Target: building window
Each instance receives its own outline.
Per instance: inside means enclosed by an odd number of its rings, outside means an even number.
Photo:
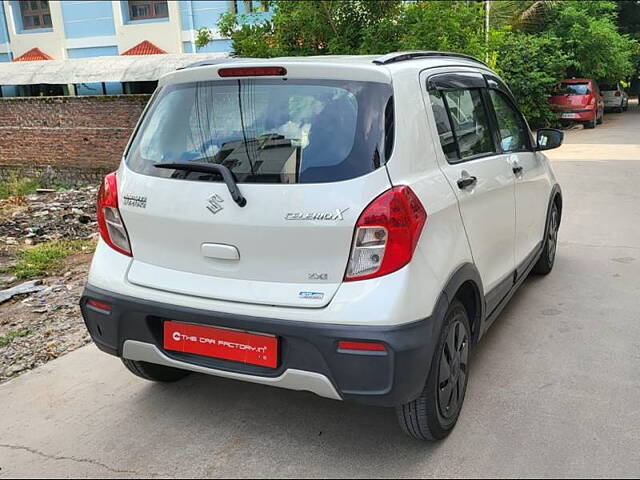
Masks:
[[[19,1],[20,13],[22,21],[22,26],[24,30],[31,29],[52,28],[51,13],[50,15],[49,1],[39,0],[34,0],[24,1]]]
[[[123,94],[152,94],[157,87],[158,83],[157,81],[136,81],[132,82],[123,82]]]
[[[129,14],[129,19],[132,21],[159,18],[168,18],[168,8],[166,0],[128,0]]]
[[[31,85],[17,85],[17,97],[52,96],[68,96],[69,92],[68,85],[62,84],[35,84]]]

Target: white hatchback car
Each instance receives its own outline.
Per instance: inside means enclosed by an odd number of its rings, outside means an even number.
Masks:
[[[629,100],[628,95],[620,83],[616,83],[612,84],[604,84],[598,85],[603,96],[605,109],[612,109],[619,113],[627,110]]]
[[[105,178],[98,198],[99,241],[81,303],[84,320],[98,348],[120,357],[133,374],[154,381],[177,381],[190,371],[314,393],[332,399],[395,407],[404,432],[419,439],[441,439],[451,431],[459,416],[470,371],[469,352],[530,272],[545,274],[552,269],[562,208],[561,191],[542,150],[560,146],[562,132],[542,129],[534,139],[508,88],[488,67],[472,57],[439,52],[401,52],[383,56],[247,59],[198,64],[164,76],[132,136],[119,169]]]

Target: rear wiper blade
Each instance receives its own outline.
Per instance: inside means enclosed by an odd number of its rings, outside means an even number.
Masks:
[[[241,193],[236,183],[232,173],[226,166],[219,164],[215,164],[195,162],[183,162],[179,163],[161,163],[153,165],[157,168],[170,169],[202,173],[217,173],[221,175],[233,199],[240,207],[244,207],[246,204],[246,199]]]

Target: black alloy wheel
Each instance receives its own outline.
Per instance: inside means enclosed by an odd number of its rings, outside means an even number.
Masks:
[[[439,414],[447,421],[458,413],[464,396],[466,386],[469,349],[469,335],[465,325],[458,318],[452,325],[442,349],[439,368],[438,401]]]

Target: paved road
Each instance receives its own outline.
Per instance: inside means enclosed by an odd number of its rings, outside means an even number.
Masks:
[[[466,402],[457,428],[447,440],[437,445],[417,443],[400,434],[392,411],[325,400],[303,392],[292,392],[195,375],[174,386],[152,385],[128,375],[116,359],[100,353],[90,345],[0,387],[0,477],[65,476],[113,477],[138,476],[286,477],[471,476],[640,476],[640,169],[640,113],[635,103],[628,113],[606,115],[605,124],[592,131],[569,131],[566,145],[554,153],[554,167],[564,188],[565,206],[556,267],[549,277],[528,280],[476,350]]]

